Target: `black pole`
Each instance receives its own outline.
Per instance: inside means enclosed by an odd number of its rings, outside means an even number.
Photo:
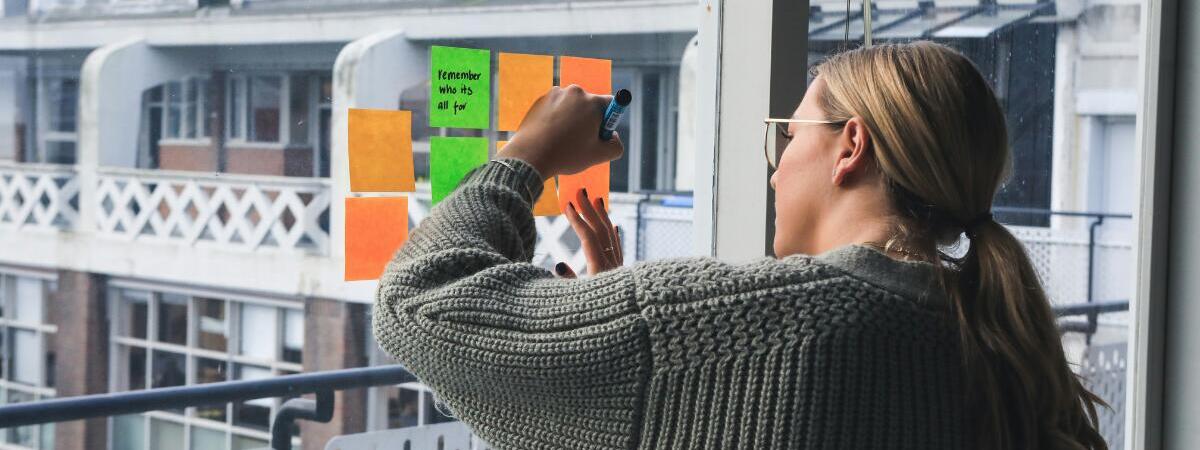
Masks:
[[[1095,249],[1096,231],[1099,226],[1103,224],[1105,216],[1101,215],[1096,217],[1089,228],[1088,259],[1087,294],[1086,301],[1090,304],[1094,302],[1094,265]],[[1092,337],[1098,326],[1097,321],[1098,315],[1094,312],[1088,313],[1088,324],[1089,330],[1086,336],[1086,343],[1090,346]]]
[[[296,396],[323,391],[333,391],[365,387],[399,384],[414,381],[415,377],[399,365],[393,365],[282,376],[261,380],[235,381],[137,391],[80,396],[9,405],[0,407],[0,428],[16,427],[36,424],[58,422],[206,405],[220,405],[252,399]]]

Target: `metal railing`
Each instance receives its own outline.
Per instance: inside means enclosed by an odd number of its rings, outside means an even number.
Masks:
[[[316,394],[316,400],[293,398],[283,404],[271,424],[271,448],[275,450],[291,450],[291,430],[296,418],[324,422],[331,420],[335,398],[332,392],[349,389],[392,385],[416,381],[415,377],[400,365],[348,369],[282,376],[263,380],[234,381],[129,392],[88,395],[9,405],[0,407],[0,429],[31,425],[199,406],[218,405],[265,398],[296,397],[306,394]]]

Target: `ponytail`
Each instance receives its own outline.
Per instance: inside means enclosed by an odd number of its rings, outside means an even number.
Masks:
[[[1007,229],[990,219],[968,228],[970,244],[966,255],[956,260],[957,270],[942,270],[942,279],[960,327],[962,350],[968,378],[968,404],[991,405],[991,410],[974,418],[972,435],[977,437],[976,448],[1014,449],[1108,449],[1097,429],[1099,424],[1095,404],[1105,405],[1101,399],[1087,390],[1068,366],[1054,316],[1037,274],[1022,245]]]

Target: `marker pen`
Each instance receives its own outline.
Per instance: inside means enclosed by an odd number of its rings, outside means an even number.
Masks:
[[[632,99],[631,91],[625,89],[621,89],[614,95],[612,100],[605,110],[599,134],[599,138],[606,141],[612,139],[612,134],[615,130],[620,119],[623,115],[627,106],[631,103]]]

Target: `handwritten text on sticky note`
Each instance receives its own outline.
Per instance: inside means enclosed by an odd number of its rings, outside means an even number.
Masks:
[[[490,52],[485,50],[431,46],[430,127],[444,127],[484,129],[489,127],[491,86]]]

